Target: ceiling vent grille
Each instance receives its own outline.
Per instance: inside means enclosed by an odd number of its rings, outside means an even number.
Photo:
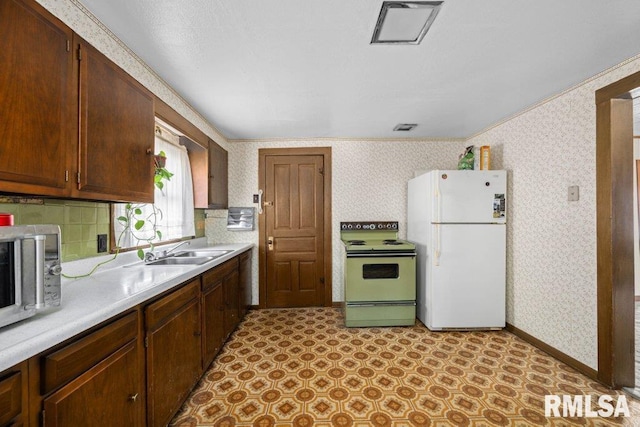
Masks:
[[[406,124],[399,124],[395,126],[393,130],[395,131],[399,131],[406,132],[411,131],[416,127],[419,125],[415,124],[408,124],[404,123]]]
[[[371,42],[371,44],[419,44],[431,26],[439,11],[443,1],[384,1],[376,25]]]

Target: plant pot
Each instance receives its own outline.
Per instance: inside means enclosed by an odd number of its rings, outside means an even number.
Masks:
[[[154,155],[154,163],[156,168],[164,168],[166,164],[166,159],[168,159],[164,156],[156,155]]]

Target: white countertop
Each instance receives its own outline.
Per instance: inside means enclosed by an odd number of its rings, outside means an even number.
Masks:
[[[191,240],[190,246],[183,246],[178,250],[209,249],[232,250],[234,251],[201,265],[184,265],[148,266],[139,260],[134,252],[120,254],[114,261],[104,266],[88,277],[72,280],[62,279],[62,300],[60,308],[53,308],[17,323],[0,328],[0,372],[115,316],[224,262],[253,247],[253,244],[220,244],[208,246],[205,238]],[[110,257],[104,256],[62,264],[64,274],[78,275],[88,272],[96,263]]]

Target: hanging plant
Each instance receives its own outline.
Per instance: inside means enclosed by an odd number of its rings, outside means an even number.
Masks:
[[[164,151],[160,151],[158,154],[154,155],[154,163],[155,167],[154,182],[155,186],[160,190],[163,191],[164,187],[164,182],[162,180],[169,181],[174,174],[170,172],[165,168],[166,162],[166,155]]]

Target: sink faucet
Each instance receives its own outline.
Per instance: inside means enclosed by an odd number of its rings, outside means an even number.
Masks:
[[[174,251],[180,247],[184,245],[190,245],[190,242],[188,241],[184,241],[179,243],[170,249],[166,250],[162,252],[164,257],[168,256],[168,254]]]
[[[179,243],[173,247],[169,249],[155,252],[151,251],[146,252],[144,256],[144,261],[148,263],[149,262],[161,259],[168,257],[170,253],[171,253],[180,247],[184,245],[190,245],[191,242],[187,241],[184,241]]]

